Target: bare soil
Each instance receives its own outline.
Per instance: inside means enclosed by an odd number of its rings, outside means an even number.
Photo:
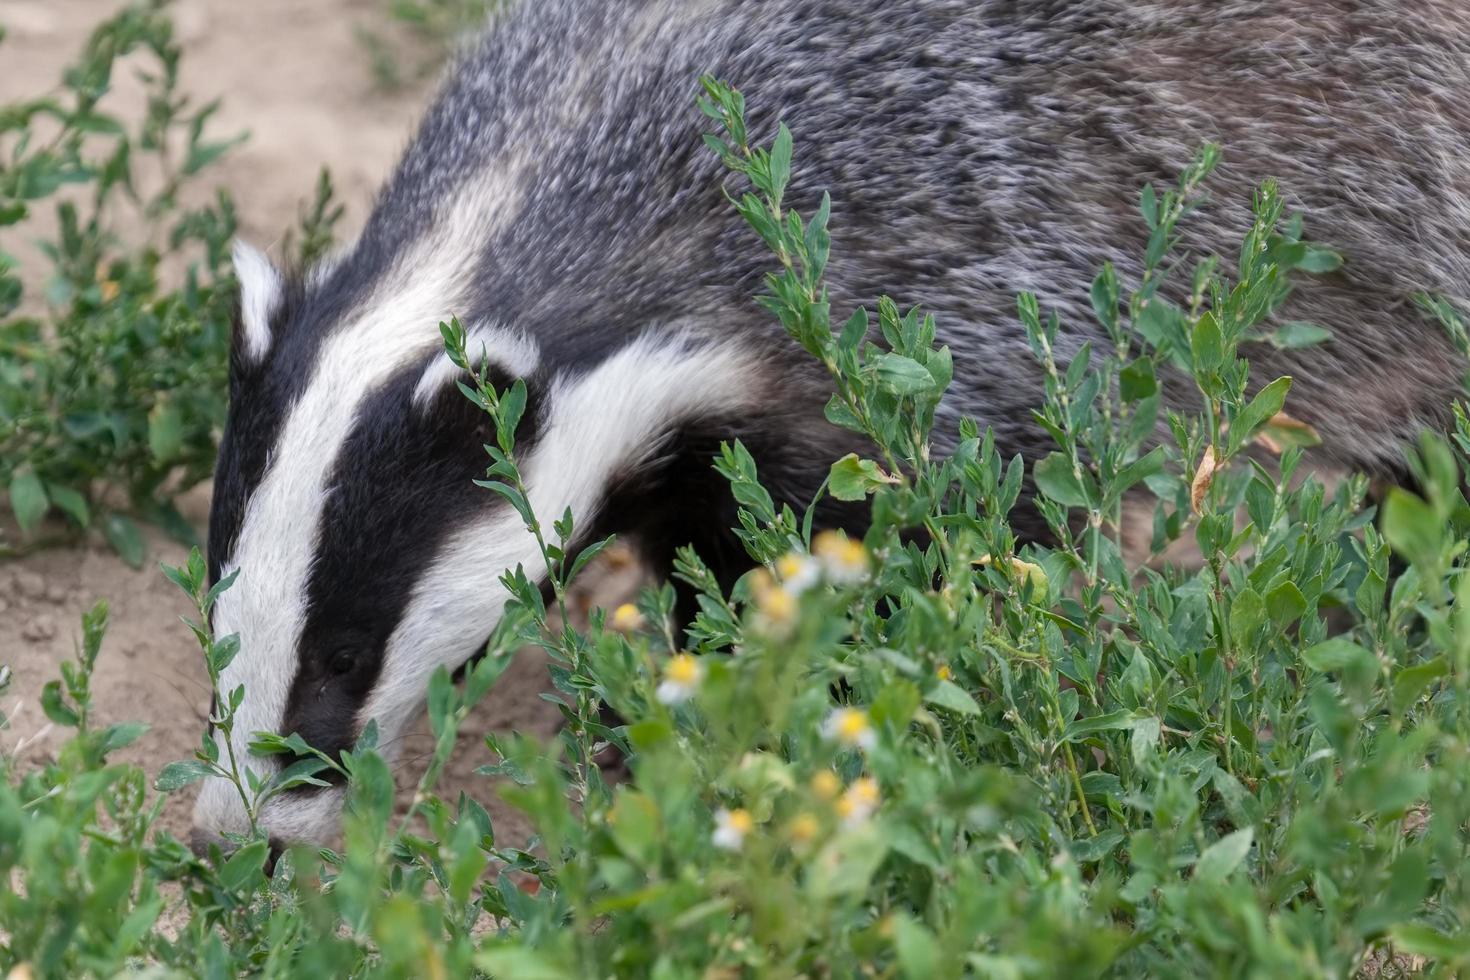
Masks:
[[[178,0],[173,9],[184,52],[182,89],[201,102],[222,98],[215,134],[249,131],[249,139],[209,171],[201,196],[217,184],[232,190],[245,237],[262,246],[274,246],[294,220],[322,165],[329,167],[348,212],[341,230],[349,236],[363,223],[376,190],[406,143],[429,92],[424,82],[387,92],[375,81],[359,30],[387,30],[381,0]],[[119,756],[155,772],[169,762],[189,757],[199,742],[209,698],[199,652],[178,617],[188,612],[187,602],[157,569],[157,562],[181,563],[185,550],[158,533],[149,533],[150,562],[142,571],[129,568],[99,541],[45,551],[0,566],[0,663],[11,666],[15,679],[0,710],[11,718],[10,730],[0,730],[0,752],[18,752],[23,762],[43,762],[65,738],[43,716],[37,701],[42,687],[78,647],[81,613],[100,598],[110,602],[111,624],[94,679],[98,721],[143,720],[152,727],[147,735]],[[549,688],[541,657],[523,652],[467,726],[442,787],[450,800],[462,789],[488,806],[503,844],[522,842],[529,829],[474,769],[490,760],[481,737],[491,729],[549,737],[558,729],[558,711],[537,695]],[[48,91],[79,51],[92,27],[122,5],[116,0],[0,0],[0,22],[9,32],[0,52],[0,103]],[[579,607],[610,604],[627,593],[636,574],[625,561],[626,572],[602,575],[580,596]],[[400,765],[400,787],[412,786],[430,741],[422,719]],[[186,792],[168,802],[161,827],[185,837],[193,795]],[[208,506],[207,486],[186,498],[184,511],[202,530]],[[141,103],[126,72],[115,80],[120,100]],[[24,258],[28,243],[6,243]]]

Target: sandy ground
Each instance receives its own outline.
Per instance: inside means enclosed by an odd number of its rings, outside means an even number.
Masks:
[[[174,9],[178,34],[185,48],[182,89],[202,101],[222,97],[215,134],[249,131],[249,140],[210,171],[201,194],[217,183],[233,190],[245,236],[262,246],[274,245],[291,225],[322,164],[329,166],[348,213],[340,230],[350,235],[363,222],[374,192],[404,145],[428,95],[425,84],[387,93],[376,85],[357,30],[383,28],[381,0],[179,0]],[[141,571],[130,569],[100,544],[48,551],[0,567],[0,664],[10,664],[16,677],[3,706],[12,730],[0,732],[0,751],[20,751],[24,761],[42,761],[60,741],[39,708],[38,692],[76,648],[81,613],[99,598],[110,601],[111,624],[94,683],[99,721],[144,720],[153,727],[121,757],[155,770],[168,762],[189,757],[199,740],[209,699],[200,654],[179,619],[188,605],[156,568],[156,562],[181,563],[183,550],[157,534],[150,535],[150,564]],[[0,102],[45,91],[79,50],[92,26],[120,5],[116,0],[0,0],[0,21],[10,32],[0,51]],[[556,731],[558,713],[536,695],[548,687],[543,664],[531,653],[522,655],[471,720],[443,787],[451,800],[462,788],[488,805],[504,844],[525,839],[526,826],[472,770],[490,759],[480,737],[488,730],[517,730],[546,738]],[[400,767],[401,786],[418,778],[414,759],[431,745],[422,720]],[[193,794],[181,794],[164,811],[163,825],[178,835],[186,833]],[[187,514],[202,528],[207,507],[207,488],[185,500]],[[601,592],[583,600],[613,601],[627,588],[622,582],[604,579]],[[127,76],[117,78],[120,97],[129,97]],[[25,255],[24,242],[6,246]]]

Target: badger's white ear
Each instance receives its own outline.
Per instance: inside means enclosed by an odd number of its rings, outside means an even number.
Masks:
[[[268,353],[272,337],[269,321],[281,303],[284,279],[266,255],[240,239],[234,239],[232,250],[233,266],[240,285],[240,334],[237,339],[240,349],[250,362],[258,362]]]

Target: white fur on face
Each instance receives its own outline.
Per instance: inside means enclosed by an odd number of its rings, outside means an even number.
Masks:
[[[465,247],[516,216],[519,199],[509,175],[474,183],[446,206],[440,223],[403,257],[345,324],[335,329],[321,346],[311,379],[290,410],[261,481],[248,500],[235,549],[220,571],[224,577],[238,570],[240,576],[215,605],[213,626],[217,635],[240,634],[241,652],[220,676],[224,696],[243,683],[247,692],[235,718],[233,746],[237,762],[267,777],[277,767],[273,759],[250,757],[247,746],[255,731],[277,731],[285,713],[307,611],[306,595],[330,474],[351,431],[360,402],[395,372],[441,348],[438,326],[462,301],[472,277],[474,249]],[[194,824],[205,831],[245,833],[249,823],[234,788],[221,779],[204,783],[194,813]],[[316,839],[330,833],[335,821],[326,804],[312,804],[323,819],[308,818],[295,800],[276,799],[264,811],[278,835]],[[257,323],[268,323],[269,302],[262,306],[260,285],[275,273],[263,256],[248,247],[236,253],[243,280],[256,282],[244,298]],[[512,358],[522,357],[525,345],[513,345]],[[269,345],[268,328],[260,342]]]
[[[242,339],[245,356],[252,362],[259,362],[268,352],[271,341],[270,320],[280,305],[283,283],[281,275],[265,255],[241,239],[236,239],[232,246],[232,263],[240,286]]]

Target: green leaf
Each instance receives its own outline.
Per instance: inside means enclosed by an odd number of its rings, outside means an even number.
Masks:
[[[475,965],[495,980],[574,980],[579,974],[568,966],[559,961],[550,953],[515,945],[507,945],[482,947],[474,956]]]
[[[102,524],[104,535],[117,554],[129,565],[134,568],[142,568],[146,555],[146,547],[141,531],[136,523],[125,515],[115,512],[110,512],[105,515]]]
[[[1033,466],[1033,478],[1038,489],[1047,497],[1065,506],[1084,507],[1089,506],[1089,496],[1074,471],[1069,459],[1060,453],[1053,452]]]
[[[191,147],[183,166],[183,172],[187,175],[192,175],[208,166],[237,144],[243,140],[243,136],[229,141],[201,142]]]
[[[668,741],[673,735],[673,730],[667,721],[660,719],[648,719],[636,722],[628,726],[628,737],[633,746],[640,751],[648,751]]]
[[[1449,528],[1438,519],[1432,507],[1420,497],[1400,488],[1392,488],[1383,506],[1381,524],[1383,533],[1395,551],[1416,566],[1430,565],[1437,560],[1443,543],[1449,534]]]
[[[1140,212],[1143,217],[1148,228],[1152,230],[1158,225],[1159,217],[1159,212],[1156,192],[1152,185],[1146,184],[1140,193]]]
[[[1158,743],[1162,729],[1162,722],[1156,717],[1149,716],[1134,719],[1130,741],[1130,754],[1135,764],[1140,766],[1152,754]]]
[[[166,398],[160,398],[149,414],[148,423],[148,443],[151,455],[156,463],[165,464],[171,462],[178,457],[183,441],[183,415],[173,400]]]
[[[823,901],[842,896],[862,893],[888,853],[888,839],[878,821],[870,821],[853,829],[841,832],[822,848],[807,869],[806,885],[808,893],[814,900]]]
[[[48,483],[46,487],[47,495],[52,503],[80,526],[84,528],[90,524],[90,510],[86,499],[82,494],[67,486]]]
[[[240,639],[239,634],[229,634],[223,637],[215,638],[210,645],[208,656],[209,667],[214,676],[220,675],[229,665],[237,655],[240,649]]]
[[[1194,370],[1198,374],[1204,375],[1212,373],[1220,367],[1224,357],[1224,340],[1217,319],[1213,313],[1205,312],[1196,324],[1190,339]]]
[[[53,680],[45,684],[42,691],[41,701],[44,714],[53,722],[69,727],[77,727],[80,723],[80,715],[65,703],[60,681]]]
[[[849,454],[831,465],[828,481],[828,490],[835,499],[846,501],[858,501],[885,485],[897,483],[898,479],[883,472],[875,461],[860,458],[855,454]]]
[[[517,378],[500,399],[496,416],[497,434],[501,441],[501,448],[508,452],[514,444],[514,436],[520,425],[526,407],[528,394],[526,385],[523,379]]]
[[[124,748],[133,743],[148,731],[150,726],[141,722],[127,722],[110,725],[104,730],[101,746],[102,753],[110,753]]]
[[[26,468],[16,472],[12,477],[9,490],[11,508],[22,531],[28,532],[34,528],[45,515],[50,506],[45,488],[41,480],[32,469]]]
[[[155,789],[161,792],[172,792],[183,788],[199,780],[213,775],[213,768],[198,760],[187,760],[168,764],[160,773],[154,784]]]
[[[1301,659],[1308,667],[1320,672],[1343,672],[1361,676],[1365,674],[1370,675],[1377,670],[1377,661],[1372,652],[1353,642],[1342,637],[1335,637],[1301,651]]]
[[[327,761],[319,757],[310,757],[297,760],[284,768],[271,777],[269,784],[272,794],[299,786],[312,786],[322,788],[331,785],[324,780],[316,777],[316,774],[329,767]]]
[[[240,570],[237,568],[213,585],[206,594],[204,602],[204,607],[206,611],[213,607],[221,595],[231,587],[237,578]]]
[[[1164,447],[1158,446],[1145,455],[1126,466],[1115,475],[1109,491],[1115,501],[1122,493],[1136,484],[1161,471],[1167,457]]]
[[[1290,321],[1266,336],[1267,341],[1279,349],[1301,349],[1321,344],[1331,339],[1332,332],[1316,324],[1300,321]]]
[[[1090,296],[1093,311],[1099,322],[1111,333],[1117,329],[1119,316],[1119,289],[1115,270],[1112,263],[1106,263],[1091,285]]]
[[[877,358],[876,367],[878,382],[889,390],[901,395],[913,395],[935,389],[935,382],[933,376],[926,368],[911,358],[893,353],[886,353]]]
[[[1333,272],[1342,267],[1344,259],[1342,255],[1330,249],[1309,245],[1304,256],[1296,264],[1296,268],[1309,273],[1319,274]]]
[[[970,694],[951,681],[942,680],[926,694],[924,700],[930,704],[966,715],[977,716],[981,714],[978,704]]]
[[[1307,603],[1300,590],[1294,582],[1288,580],[1283,582],[1269,592],[1266,598],[1266,608],[1268,616],[1277,628],[1283,628],[1300,618],[1307,608]]]
[[[793,149],[792,134],[783,122],[778,127],[778,131],[773,143],[769,160],[771,187],[771,196],[779,206],[790,178]]]
[[[242,889],[253,891],[255,886],[265,880],[264,865],[269,852],[269,843],[265,840],[257,840],[245,845],[234,852],[220,869],[219,878],[221,885],[226,889],[232,891]]]
[[[1281,411],[1292,382],[1291,377],[1280,377],[1265,386],[1235,418],[1230,427],[1230,446],[1232,452],[1242,446],[1266,423]]]
[[[1151,396],[1158,391],[1158,384],[1152,360],[1146,357],[1140,357],[1122,368],[1119,374],[1120,395],[1125,402],[1132,403]]]
[[[636,862],[645,863],[655,858],[663,834],[658,806],[648,797],[628,787],[620,787],[614,804],[608,815],[607,820],[612,837],[624,854]]]
[[[1101,731],[1130,729],[1134,726],[1137,716],[1130,710],[1121,709],[1099,715],[1071,720],[1067,724],[1064,736],[1064,741],[1073,741],[1083,736]]]
[[[1255,632],[1265,620],[1266,615],[1265,604],[1261,597],[1255,590],[1247,588],[1234,596],[1231,605],[1229,618],[1231,635],[1239,641],[1244,642],[1253,638]]]
[[[938,943],[936,937],[926,926],[903,913],[896,913],[891,917],[895,950],[902,975],[913,980],[929,980],[938,973]]]
[[[1221,838],[1207,848],[1200,856],[1195,864],[1194,878],[1205,883],[1220,883],[1239,867],[1249,852],[1254,839],[1254,827],[1247,827],[1235,831]]]
[[[1447,657],[1442,654],[1428,661],[1401,670],[1394,679],[1392,695],[1393,709],[1398,713],[1402,713],[1421,697],[1435,682],[1449,674],[1450,666]]]
[[[869,315],[867,309],[860,306],[849,318],[842,329],[838,343],[839,350],[850,352],[855,351],[867,334],[869,327]]]

